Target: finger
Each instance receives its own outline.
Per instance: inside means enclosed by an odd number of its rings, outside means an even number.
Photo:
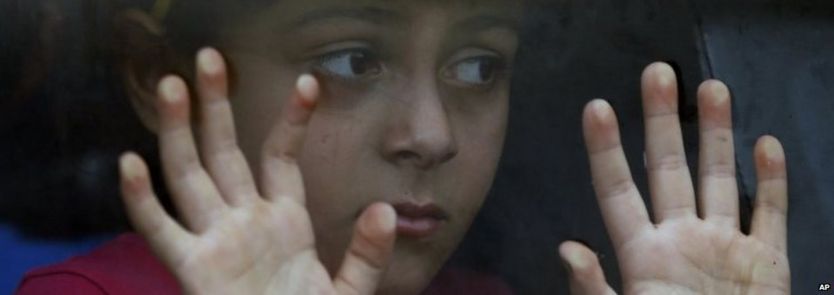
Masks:
[[[263,177],[262,182],[265,197],[271,201],[281,197],[289,197],[304,205],[304,190],[301,172],[297,164],[298,156],[302,148],[308,123],[316,103],[319,90],[318,82],[312,75],[306,74],[299,77],[292,95],[285,103],[281,115],[263,147],[262,160]]]
[[[771,136],[763,136],[758,140],[754,152],[758,185],[754,211],[751,226],[751,235],[783,251],[786,249],[786,238],[787,232],[786,225],[788,205],[787,177],[784,151],[779,141]]]
[[[197,60],[197,87],[200,99],[201,131],[200,129],[201,152],[208,171],[226,202],[232,205],[238,205],[247,200],[253,200],[258,196],[251,173],[244,156],[237,143],[233,116],[228,98],[227,75],[225,65],[221,56],[215,49],[205,48],[198,53]]]
[[[732,126],[730,94],[728,88],[720,81],[713,80],[702,83],[698,90],[699,119],[700,139],[699,164],[700,183],[699,188],[699,207],[705,220],[739,228],[739,210],[738,193],[735,174],[735,163]]]
[[[612,288],[606,283],[604,273],[600,265],[596,254],[580,243],[568,241],[561,244],[559,248],[559,253],[563,263],[568,272],[569,276],[570,293],[573,295],[587,295],[616,294]]]
[[[196,233],[201,233],[224,206],[223,202],[213,182],[201,165],[194,142],[192,131],[190,127],[188,92],[183,81],[179,77],[169,76],[161,80],[159,86],[160,106],[160,118],[159,141],[162,164],[167,184],[172,193],[172,199],[183,216],[185,224]]]
[[[368,207],[358,219],[355,231],[344,261],[334,282],[338,294],[374,294],[378,284],[388,265],[393,250],[395,238],[396,214],[394,210],[389,204],[378,203]]]
[[[615,246],[619,246],[633,237],[640,231],[645,230],[651,226],[645,206],[633,181],[621,144],[616,115],[610,105],[603,100],[597,99],[589,103],[585,108],[583,116],[583,130],[591,167],[591,171],[594,187],[604,220]]]
[[[158,255],[165,261],[174,265],[178,264],[177,257],[183,257],[190,239],[191,235],[166,213],[153,192],[147,167],[141,158],[132,152],[122,155],[119,162],[122,196],[126,209],[128,217],[135,228],[148,242]]]
[[[677,86],[675,74],[672,68],[664,63],[654,63],[645,69],[642,79],[642,89],[646,145],[646,156],[652,205],[657,224],[671,218],[691,216],[695,216],[696,210],[693,186],[685,155],[678,113],[677,92]]]

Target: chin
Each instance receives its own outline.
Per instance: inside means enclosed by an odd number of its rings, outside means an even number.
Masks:
[[[376,294],[385,295],[415,295],[419,294],[427,287],[443,265],[450,251],[428,252],[423,252],[427,249],[417,249],[410,247],[415,245],[404,245],[400,243],[396,247],[390,264],[380,283],[378,290]]]
[[[380,295],[419,295],[427,288],[433,275],[422,276],[406,275],[398,275],[399,272],[389,268],[389,270],[383,278],[375,294]]]

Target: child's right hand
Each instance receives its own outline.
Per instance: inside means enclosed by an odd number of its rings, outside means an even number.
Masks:
[[[199,150],[195,143],[191,125],[188,89],[182,79],[172,76],[162,79],[158,89],[159,145],[164,175],[173,200],[181,216],[182,225],[164,211],[152,190],[146,165],[140,157],[132,153],[124,154],[120,161],[122,194],[130,219],[135,227],[147,240],[156,254],[178,279],[185,293],[197,294],[373,294],[391,256],[395,236],[396,213],[389,205],[375,204],[368,207],[358,219],[353,239],[338,274],[333,280],[317,257],[311,220],[305,207],[304,186],[296,158],[300,151],[319,90],[317,81],[310,74],[300,77],[292,96],[287,99],[281,115],[263,147],[261,183],[257,188],[242,152],[238,148],[228,95],[226,70],[221,55],[213,49],[204,49],[197,56],[197,89],[200,103]]]

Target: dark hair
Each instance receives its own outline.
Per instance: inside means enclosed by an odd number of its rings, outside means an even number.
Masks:
[[[0,220],[15,225],[26,234],[44,237],[71,237],[126,229],[127,225],[119,197],[116,165],[118,154],[129,149],[136,150],[155,162],[154,139],[136,117],[125,96],[120,73],[115,66],[114,36],[112,20],[117,5],[109,1],[34,1],[18,0],[5,2],[10,7],[2,10],[11,15],[1,27],[9,29],[0,36],[7,41],[0,52],[4,64],[0,70],[0,96],[0,137],[5,144],[0,147],[0,174]]]
[[[129,229],[120,197],[117,164],[119,155],[128,150],[136,151],[144,157],[150,168],[157,194],[172,214],[171,207],[163,186],[155,136],[144,128],[128,101],[120,67],[126,48],[149,45],[127,38],[126,30],[135,29],[123,22],[124,12],[132,9],[150,13],[156,0],[90,0],[68,1],[46,0],[13,0],[0,2],[0,8],[7,16],[0,27],[0,109],[0,142],[9,143],[0,146],[0,221],[11,224],[27,235],[45,238],[70,238]],[[217,9],[229,4],[255,6],[275,2],[270,0],[205,0],[201,1],[171,1],[166,15],[159,20],[164,28],[153,40],[174,49],[176,56],[159,57],[189,65],[194,53],[201,47],[215,43],[216,29],[230,18]],[[164,54],[157,48],[149,47],[148,55]],[[173,66],[170,71],[190,78]],[[211,22],[193,21],[211,19]]]
[[[164,30],[152,37],[159,45],[127,38],[127,30],[136,29],[122,19],[128,9],[150,13],[157,0],[90,0],[68,1],[46,0],[14,0],[0,2],[0,9],[7,16],[0,27],[0,91],[0,142],[9,143],[0,146],[0,221],[11,224],[27,235],[45,238],[72,238],[92,234],[121,231],[129,228],[120,198],[117,164],[119,155],[128,150],[135,150],[144,157],[150,168],[157,194],[169,210],[173,213],[162,182],[155,136],[145,129],[133,110],[127,97],[120,66],[127,48],[137,51],[136,46],[148,46],[149,55],[170,54],[174,56],[159,56],[163,61],[182,62],[182,66],[162,70],[180,74],[189,81],[188,74],[177,70],[190,66],[193,55],[200,47],[214,44],[216,28],[230,19],[221,5],[257,6],[275,2],[271,0],[227,0],[171,1],[166,14],[160,21]],[[174,51],[158,50],[161,43]]]

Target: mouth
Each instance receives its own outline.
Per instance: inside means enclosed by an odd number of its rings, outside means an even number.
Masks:
[[[397,214],[396,230],[398,235],[406,237],[417,238],[423,238],[431,236],[440,230],[443,225],[449,218],[448,214],[441,208],[431,203],[421,205],[409,202],[392,204]]]

